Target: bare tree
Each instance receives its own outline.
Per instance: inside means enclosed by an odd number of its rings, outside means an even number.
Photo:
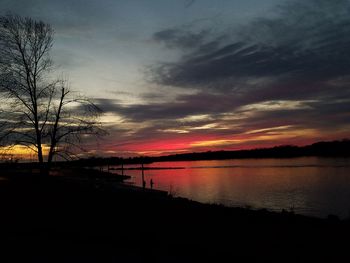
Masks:
[[[59,155],[65,158],[70,158],[74,152],[74,148],[81,148],[81,143],[84,138],[103,133],[98,121],[101,111],[89,100],[68,89],[66,80],[52,78],[53,64],[49,54],[53,44],[53,37],[54,33],[52,27],[44,22],[13,15],[8,15],[0,18],[0,92],[2,116],[0,116],[0,125],[2,132],[1,138],[5,145],[22,145],[36,152],[40,164],[44,164],[46,151],[47,153],[47,164],[51,163],[55,155]]]

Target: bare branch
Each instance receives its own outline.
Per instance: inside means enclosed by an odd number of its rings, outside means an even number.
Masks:
[[[38,155],[38,162],[43,163],[44,159],[42,145],[49,145],[49,152],[47,158],[49,164],[52,160],[55,154],[62,156],[74,156],[74,150],[83,151],[82,145],[84,137],[101,136],[103,133],[98,119],[102,112],[92,101],[71,91],[63,79],[55,79],[50,76],[52,65],[50,54],[53,42],[53,30],[51,26],[41,21],[36,21],[30,18],[24,18],[14,15],[0,17],[0,101],[5,103],[3,114],[6,125],[0,123],[2,130],[0,138],[6,138],[7,145],[22,145],[36,151]]]

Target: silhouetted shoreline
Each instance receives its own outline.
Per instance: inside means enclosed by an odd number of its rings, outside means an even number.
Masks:
[[[124,158],[118,157],[102,157],[82,158],[78,160],[68,161],[57,161],[51,165],[54,167],[66,167],[70,168],[75,167],[90,167],[114,165],[129,164],[148,164],[156,162],[186,161],[209,160],[247,159],[281,158],[314,157],[350,157],[350,139],[345,139],[340,141],[320,142],[305,146],[282,145],[270,148],[263,148],[248,150],[226,151],[217,151],[199,152],[179,154],[152,157],[148,156]],[[38,164],[37,162],[4,162],[0,164],[0,169],[6,170],[19,169],[36,169]],[[182,169],[177,167],[160,168],[156,167],[145,167],[142,169]],[[126,169],[141,169],[127,167]]]
[[[1,257],[10,256],[12,262],[167,262],[290,262],[335,261],[348,253],[347,247],[350,230],[349,220],[341,220],[331,215],[327,220],[298,215],[287,211],[278,213],[265,210],[253,210],[245,208],[230,208],[219,205],[204,204],[181,198],[155,194],[149,191],[132,191],[128,187],[118,188],[93,177],[85,177],[87,180],[73,180],[64,176],[53,176],[37,179],[20,176],[14,177],[9,176],[0,182],[0,195],[2,214],[0,219],[1,233],[0,239],[5,245]]]
[[[91,158],[78,160],[73,162],[75,164],[85,166],[111,165],[130,164],[134,164],[173,161],[184,161],[207,160],[245,159],[252,158],[286,158],[307,157],[311,156],[320,157],[350,157],[350,140],[346,139],[340,141],[320,142],[305,146],[282,145],[270,148],[263,148],[248,150],[226,151],[213,151],[178,154],[164,156],[154,157],[145,156],[141,157],[122,158],[118,157],[100,158],[95,157]]]

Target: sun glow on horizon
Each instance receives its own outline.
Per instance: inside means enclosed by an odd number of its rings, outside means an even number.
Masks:
[[[0,147],[0,156],[4,159],[11,159],[30,160],[36,160],[37,158],[37,153],[35,150],[25,146],[21,145],[14,145],[12,146],[6,146]],[[43,145],[43,153],[44,157],[48,155],[49,147],[45,145]]]

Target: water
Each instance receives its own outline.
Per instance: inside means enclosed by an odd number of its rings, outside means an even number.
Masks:
[[[345,219],[350,216],[350,158],[323,158],[309,157],[307,158],[279,159],[255,159],[207,161],[164,162],[145,165],[145,167],[170,168],[178,168],[172,169],[144,170],[145,178],[148,188],[151,177],[155,183],[154,188],[169,191],[175,195],[206,203],[218,203],[230,206],[247,206],[254,209],[265,208],[273,211],[292,210],[300,214],[322,217],[333,214]],[[125,174],[133,176],[130,181],[141,186],[141,170],[125,170]],[[134,165],[125,167],[136,167]]]

